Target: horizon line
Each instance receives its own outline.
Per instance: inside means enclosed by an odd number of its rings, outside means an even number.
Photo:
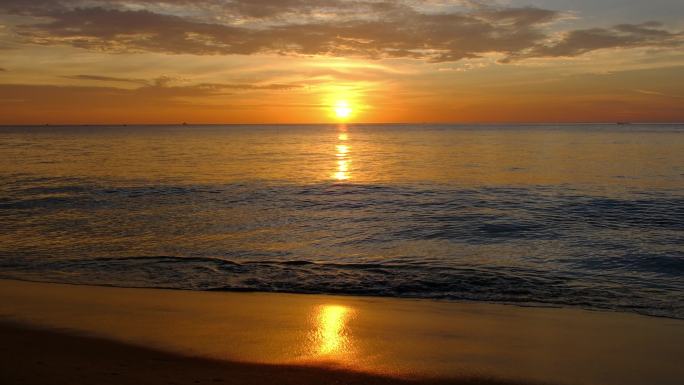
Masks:
[[[17,124],[9,123],[0,123],[0,127],[57,127],[78,126],[82,127],[93,126],[114,126],[118,127],[137,126],[294,126],[299,125],[314,126],[333,125],[337,126],[342,125],[474,125],[483,126],[506,125],[577,125],[678,125],[684,125],[684,121],[668,121],[664,122],[650,121],[646,122],[638,121],[588,121],[566,122],[556,122],[550,121],[548,122],[329,122],[307,123],[204,123],[179,122],[167,123],[162,122],[156,123],[21,123]]]

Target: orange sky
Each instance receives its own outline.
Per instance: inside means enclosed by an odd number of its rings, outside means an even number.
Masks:
[[[675,1],[657,0],[647,8],[637,8],[628,1],[610,0],[610,10],[582,1],[564,6],[557,1],[502,2],[485,5],[471,1],[399,1],[361,0],[351,6],[348,0],[258,0],[172,0],[88,1],[6,0],[0,6],[0,124],[193,123],[315,123],[341,121],[334,108],[345,101],[351,110],[348,122],[610,122],[619,121],[684,122],[684,7]]]

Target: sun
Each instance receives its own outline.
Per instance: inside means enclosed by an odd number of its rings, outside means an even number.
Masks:
[[[344,100],[340,100],[335,103],[334,109],[336,117],[340,119],[346,119],[350,117],[353,111],[348,102]]]

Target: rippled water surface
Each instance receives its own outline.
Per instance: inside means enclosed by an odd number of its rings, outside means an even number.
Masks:
[[[684,318],[684,125],[491,126],[352,125],[346,126],[0,127],[0,277],[61,282],[205,290],[251,290],[349,294],[488,301],[608,309]]]

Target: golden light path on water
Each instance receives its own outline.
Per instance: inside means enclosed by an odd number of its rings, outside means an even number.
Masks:
[[[348,323],[352,314],[352,309],[345,306],[337,305],[322,305],[317,307],[315,311],[314,324],[312,330],[312,353],[319,358],[336,358],[342,360],[351,353],[351,343]]]
[[[337,128],[340,132],[338,136],[338,142],[336,145],[336,150],[335,155],[337,159],[336,162],[337,165],[336,170],[333,175],[333,179],[340,181],[351,179],[350,168],[351,159],[349,155],[351,147],[347,143],[349,136],[346,125],[342,124]]]

